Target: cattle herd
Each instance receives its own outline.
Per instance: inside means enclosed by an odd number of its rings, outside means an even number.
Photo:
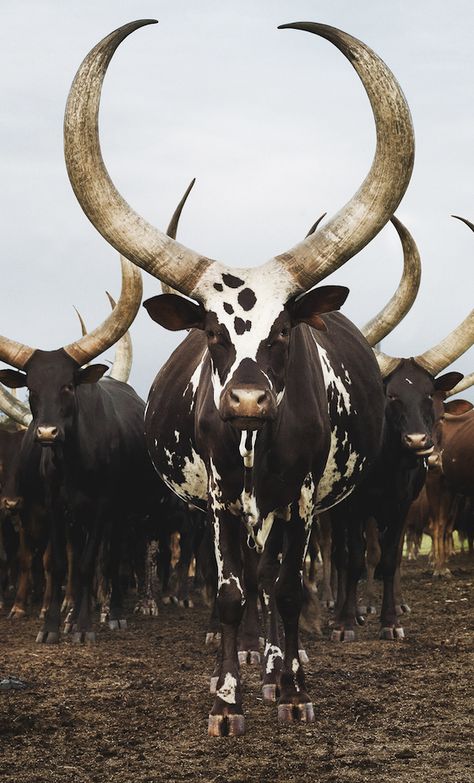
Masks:
[[[451,398],[474,382],[457,371],[443,371],[474,342],[474,310],[438,344],[412,357],[391,357],[381,352],[377,344],[396,327],[416,300],[422,263],[414,239],[394,214],[409,184],[414,160],[414,137],[409,108],[397,81],[383,61],[361,41],[335,28],[311,22],[283,25],[328,39],[351,62],[369,97],[376,128],[376,152],[368,175],[350,201],[330,220],[315,225],[300,243],[256,268],[230,268],[189,249],[176,240],[179,218],[192,186],[182,199],[165,234],[149,224],[126,203],[111,181],[101,156],[97,121],[103,80],[115,50],[128,35],[154,20],[139,20],[110,33],[86,56],[73,82],[66,107],[64,130],[67,171],[78,202],[94,226],[121,256],[122,292],[105,321],[90,333],[82,324],[82,336],[73,343],[47,352],[0,336],[0,359],[15,369],[0,369],[0,407],[16,425],[0,432],[0,605],[12,621],[22,617],[37,598],[41,606],[37,643],[58,644],[64,631],[77,644],[94,642],[95,609],[111,629],[127,628],[124,592],[134,589],[135,612],[158,615],[157,573],[163,598],[190,608],[189,577],[191,561],[213,604],[205,640],[217,646],[208,729],[211,736],[235,736],[245,733],[240,670],[247,663],[261,663],[263,701],[277,702],[279,722],[310,722],[315,717],[302,666],[307,659],[299,638],[300,613],[314,623],[310,609],[317,601],[312,561],[319,548],[324,566],[318,599],[334,612],[332,640],[350,642],[374,605],[370,586],[375,572],[383,582],[379,637],[392,642],[405,636],[400,617],[410,609],[402,595],[400,565],[405,539],[409,557],[415,557],[423,531],[431,534],[434,575],[446,576],[455,527],[472,552],[474,533],[474,411],[469,401]],[[404,258],[403,276],[391,300],[361,330],[339,312],[349,290],[336,284],[314,287],[365,247],[390,220],[399,234]],[[141,269],[160,280],[164,292],[143,303],[151,318],[166,329],[189,332],[156,376],[146,405],[128,383],[132,356],[129,331],[142,301]],[[170,584],[173,535],[180,532],[175,584]],[[115,344],[116,356],[111,370],[93,360]],[[358,582],[367,570],[368,600],[358,600]],[[29,407],[5,388],[27,387]]]

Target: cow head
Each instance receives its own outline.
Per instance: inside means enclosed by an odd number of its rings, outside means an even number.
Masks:
[[[108,368],[104,364],[84,366],[120,339],[132,323],[140,305],[142,293],[141,273],[133,264],[122,258],[122,287],[119,300],[113,311],[98,327],[75,342],[53,351],[38,350],[5,337],[0,337],[0,359],[17,368],[0,370],[0,382],[11,388],[28,387],[35,437],[42,445],[51,446],[63,442],[74,420],[77,407],[77,387],[84,383],[96,383]]]
[[[75,420],[77,407],[76,391],[78,386],[84,383],[95,383],[108,370],[107,365],[99,364],[80,368],[75,360],[62,349],[54,351],[46,351],[36,350],[26,364],[24,371],[0,370],[0,382],[11,388],[28,387],[29,399],[33,420],[35,438],[42,446],[52,446],[63,443]]]
[[[403,447],[418,455],[429,455],[433,450],[433,427],[443,413],[443,394],[453,388],[463,377],[461,373],[451,372],[435,378],[413,359],[402,359],[396,368],[384,379],[386,402],[386,419],[390,429],[398,434]]]
[[[237,429],[260,429],[266,421],[274,419],[284,393],[291,332],[299,323],[307,323],[317,329],[325,330],[326,326],[320,315],[340,308],[348,294],[348,289],[340,286],[329,286],[316,289],[299,298],[286,299],[281,283],[270,274],[264,275],[255,270],[253,276],[247,269],[245,278],[225,272],[212,286],[212,293],[208,295],[205,307],[173,294],[166,294],[149,299],[144,304],[152,319],[170,330],[197,328],[205,331],[212,365],[212,378],[215,403],[223,420],[231,422]]]

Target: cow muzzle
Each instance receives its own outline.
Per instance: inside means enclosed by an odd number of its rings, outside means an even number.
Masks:
[[[402,439],[404,446],[419,456],[426,456],[432,453],[434,448],[430,437],[425,433],[413,433],[404,435]]]
[[[53,445],[59,442],[61,433],[59,428],[55,426],[38,426],[36,430],[36,441],[42,445],[46,446]]]
[[[22,499],[19,497],[3,497],[1,501],[1,506],[4,511],[10,514],[17,512],[21,509],[22,505]]]
[[[277,411],[276,397],[270,389],[260,389],[250,386],[241,385],[241,386],[230,387],[222,393],[220,405],[220,415],[224,421],[228,421],[239,430],[254,430],[261,429],[267,421],[275,419]]]

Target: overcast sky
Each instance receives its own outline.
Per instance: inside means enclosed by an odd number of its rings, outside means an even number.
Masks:
[[[163,231],[189,180],[198,178],[182,219],[179,238],[186,245],[232,266],[254,266],[294,245],[323,211],[333,215],[357,189],[371,165],[375,140],[371,109],[357,76],[343,56],[327,41],[300,31],[276,29],[279,24],[302,20],[325,22],[357,36],[374,49],[393,70],[408,99],[415,125],[416,151],[414,175],[397,214],[415,236],[424,263],[420,293],[412,312],[384,343],[384,351],[401,357],[421,353],[444,337],[473,307],[474,234],[449,216],[452,212],[474,220],[474,46],[474,5],[471,0],[390,0],[263,0],[215,1],[167,0],[2,0],[0,63],[2,106],[0,117],[1,192],[3,285],[0,332],[35,347],[53,350],[80,335],[72,304],[80,310],[91,329],[108,314],[105,288],[117,296],[120,286],[119,257],[84,217],[69,184],[63,158],[62,123],[68,89],[81,60],[100,39],[120,25],[135,18],[157,18],[161,24],[136,31],[118,50],[107,73],[101,111],[101,141],[108,170],[126,201]],[[352,289],[343,311],[361,326],[391,297],[401,273],[401,247],[390,225],[362,252],[330,279]],[[131,330],[135,354],[131,382],[145,399],[154,376],[181,338],[154,325],[142,308]],[[465,374],[474,370],[473,349],[454,365]],[[159,282],[145,275],[145,297],[159,292]]]

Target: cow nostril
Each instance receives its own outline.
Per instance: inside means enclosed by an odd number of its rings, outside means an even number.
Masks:
[[[263,405],[267,398],[267,393],[265,390],[257,399],[257,404],[261,406],[262,405]]]
[[[230,393],[230,399],[232,403],[239,404],[240,402],[240,398],[238,394],[233,390],[231,388]]]

